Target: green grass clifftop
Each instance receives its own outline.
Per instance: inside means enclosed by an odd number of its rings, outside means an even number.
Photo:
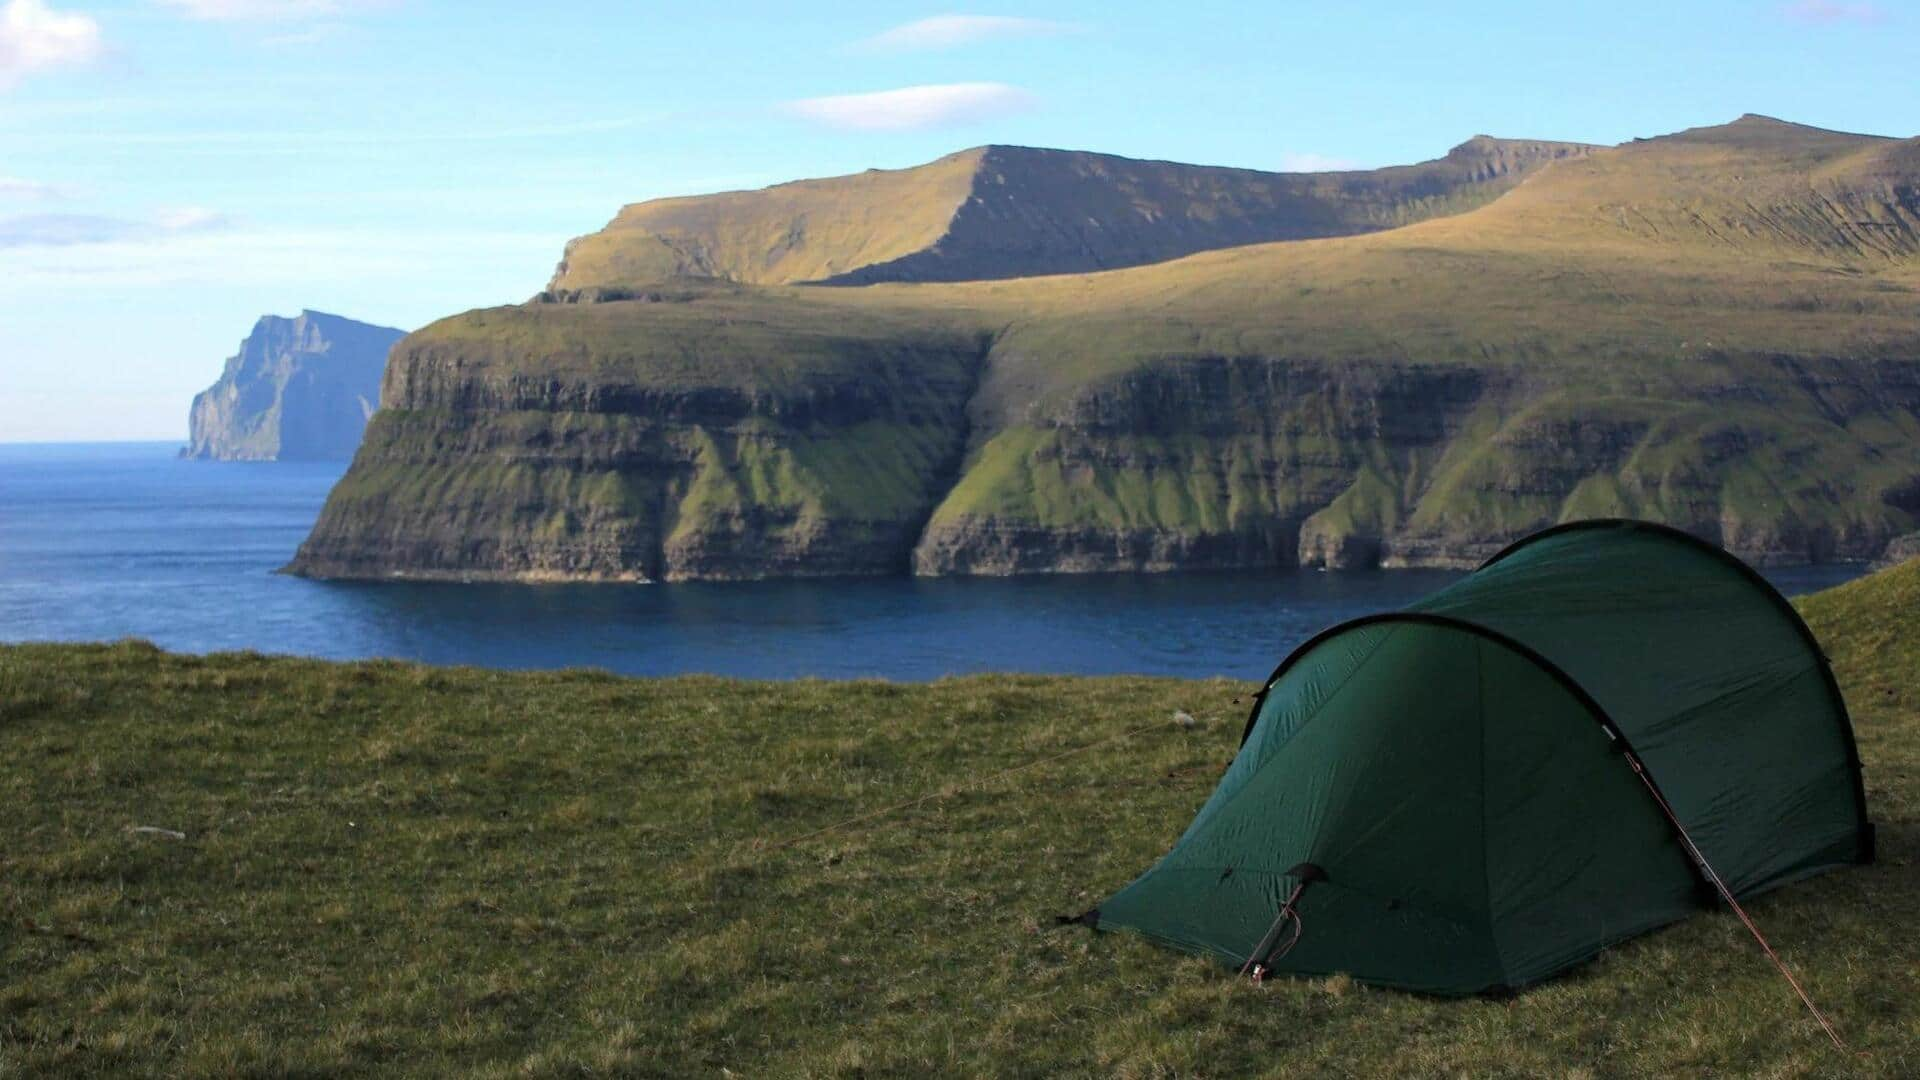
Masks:
[[[830,287],[717,281],[665,263],[548,294],[548,301],[457,316],[410,336],[393,352],[383,410],[292,569],[318,575],[666,580],[841,573],[999,573],[1293,564],[1342,566],[1470,564],[1518,534],[1571,517],[1618,514],[1670,521],[1762,562],[1879,558],[1896,538],[1920,530],[1920,141],[1846,135],[1750,116],[1731,124],[1589,152],[1567,148],[1491,179],[1504,193],[1441,196],[1431,217],[1360,198],[1346,235],[1245,244],[1102,273]],[[901,203],[845,190],[846,183],[927,185],[960,194],[981,168],[962,154],[920,171],[825,182],[838,206],[902,212]],[[870,267],[930,264],[940,248],[878,247],[863,233]],[[783,280],[822,280],[818,261],[780,271]],[[1045,251],[1018,267],[1047,269]]]

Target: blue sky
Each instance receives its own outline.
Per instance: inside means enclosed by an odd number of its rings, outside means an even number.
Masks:
[[[309,307],[408,328],[472,307],[522,300],[542,287],[567,238],[597,228],[625,202],[921,162],[965,146],[1004,142],[1273,169],[1393,164],[1433,157],[1474,133],[1615,142],[1759,112],[1824,126],[1903,136],[1920,134],[1920,8],[1897,0],[1571,4],[1077,3],[983,9],[893,4],[440,3],[411,0],[0,0],[0,441],[184,437],[188,404],[259,315]]]

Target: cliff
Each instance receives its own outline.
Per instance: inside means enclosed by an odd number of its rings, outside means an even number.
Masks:
[[[360,442],[364,426],[379,404],[379,387],[388,352],[404,332],[313,311],[304,311],[295,318],[263,316],[226,364],[218,381],[194,398],[190,414],[190,442],[181,455],[188,458],[256,461],[349,459]]]
[[[985,348],[984,334],[940,321],[850,310],[827,324],[801,304],[720,289],[697,289],[649,302],[494,309],[443,321],[408,337],[393,355],[382,393],[386,402],[294,566],[322,576],[545,580],[656,580],[905,572],[908,551],[957,468],[965,446],[965,410]]]
[[[1676,523],[1762,563],[1876,558],[1920,523],[1920,142],[1845,135],[1751,116],[1731,124],[1556,159],[1475,208],[1347,235],[1238,246],[1118,271],[999,280],[834,287],[741,284],[667,276],[598,293],[456,316],[411,335],[394,350],[384,409],[291,569],[323,576],[659,580],[854,573],[1007,573],[1282,565],[1468,565],[1518,534],[1575,516],[1633,515]]]

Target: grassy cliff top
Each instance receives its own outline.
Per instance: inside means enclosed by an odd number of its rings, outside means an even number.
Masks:
[[[1808,258],[1874,267],[1920,254],[1920,204],[1911,188],[1920,159],[1920,139],[1900,140],[1830,131],[1749,114],[1732,123],[1630,142],[1562,165],[1517,188],[1489,212],[1426,230],[1459,243],[1475,238],[1501,245],[1708,252],[1787,259]]]
[[[468,374],[484,377],[523,375],[615,384],[643,384],[665,390],[715,386],[776,392],[797,387],[809,377],[859,373],[876,353],[961,349],[978,353],[989,318],[961,303],[930,310],[913,304],[841,300],[836,291],[751,288],[697,281],[627,301],[584,304],[528,304],[476,310],[436,322],[410,336],[396,355],[412,359],[446,358]],[[389,367],[389,389],[407,364]],[[404,392],[388,400],[406,401]]]
[[[572,241],[549,287],[556,289],[621,286],[692,276],[765,284],[825,279],[856,267],[889,261],[935,244],[945,232],[956,210],[969,196],[986,149],[976,147],[909,170],[871,170],[851,176],[792,182],[754,191],[655,200],[625,207],[604,230]]]
[[[1016,279],[835,288],[677,282],[631,293],[669,301],[530,305],[455,316],[414,335],[400,351],[430,349],[497,370],[686,385],[709,379],[733,386],[816,365],[841,366],[863,349],[911,347],[931,334],[991,337],[994,351],[978,414],[985,419],[1060,403],[1094,383],[1161,360],[1202,356],[1521,365],[1538,372],[1577,369],[1603,379],[1684,387],[1719,378],[1718,358],[1730,355],[1877,359],[1920,355],[1920,141],[1843,134],[1750,116],[1730,124],[1544,161],[1502,196],[1474,209],[1357,235],[1245,245],[1122,270]],[[940,170],[989,161],[1002,147],[937,162]],[[1466,156],[1482,158],[1512,144],[1488,140]],[[865,186],[908,182],[895,174],[869,174]],[[1388,171],[1358,175],[1371,185]]]
[[[1246,1075],[1283,1067],[1358,1075],[1913,1075],[1920,1067],[1920,967],[1911,930],[1920,912],[1920,563],[1802,601],[1853,708],[1883,860],[1762,896],[1749,909],[1862,1057],[1837,1056],[1730,913],[1705,914],[1609,951],[1595,964],[1510,999],[1434,1000],[1329,978],[1250,985],[1215,965],[1122,936],[1050,928],[1051,915],[1082,910],[1166,851],[1233,755],[1250,687],[1219,681],[981,676],[922,684],[623,679],[590,672],[509,673],[388,663],[335,664],[238,654],[174,657],[142,644],[0,647],[0,797],[9,808],[0,869],[0,1073],[704,1074]],[[1144,726],[1148,730],[989,784],[960,783]],[[868,810],[939,793],[883,821],[783,843]]]

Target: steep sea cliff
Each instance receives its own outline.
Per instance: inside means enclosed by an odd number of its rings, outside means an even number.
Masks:
[[[368,420],[380,404],[379,388],[388,350],[405,332],[305,310],[297,317],[262,316],[224,368],[219,380],[194,398],[190,413],[190,440],[183,457],[225,460],[344,460],[352,457]]]
[[[618,377],[595,349],[607,322],[665,307],[642,303],[573,308],[555,305],[497,310],[476,330],[471,323],[415,335],[395,351],[383,388],[387,406],[376,418],[352,470],[335,490],[294,568],[318,576],[536,580],[688,580],[904,572],[919,531],[957,469],[965,446],[965,410],[985,348],[978,335],[952,330],[907,328],[854,317],[788,348],[780,361],[762,362],[752,341],[770,327],[747,324],[737,338],[717,328],[648,358],[654,378]],[[529,333],[578,361],[530,373],[505,342]],[[725,307],[738,301],[722,295],[705,303]],[[675,307],[707,306],[684,298]]]

